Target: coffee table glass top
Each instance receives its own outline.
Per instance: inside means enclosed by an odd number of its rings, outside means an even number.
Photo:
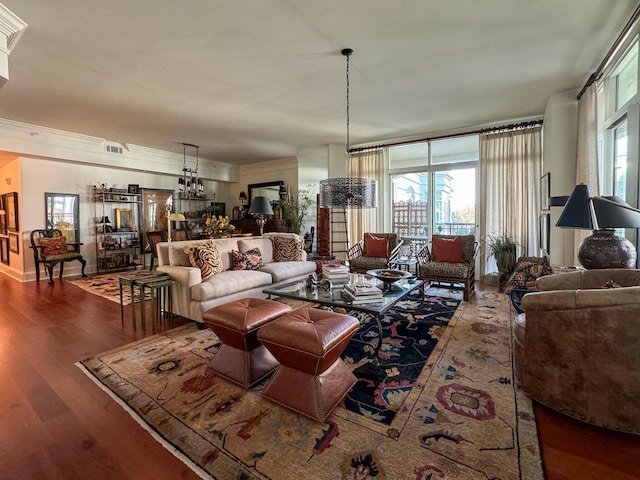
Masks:
[[[383,314],[399,301],[424,283],[421,279],[406,278],[395,282],[390,290],[385,290],[381,301],[374,303],[354,304],[343,297],[342,290],[346,287],[342,285],[328,290],[320,286],[316,289],[306,288],[306,278],[277,287],[264,289],[263,293],[273,296],[279,296],[312,302],[330,306],[341,306],[348,309],[366,312],[376,315]],[[384,288],[383,282],[368,275],[350,273],[350,283],[375,285],[382,289]]]

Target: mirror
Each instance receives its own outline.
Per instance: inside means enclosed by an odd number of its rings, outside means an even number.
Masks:
[[[279,192],[280,186],[285,184],[284,181],[275,181],[271,182],[268,182],[248,185],[248,200],[249,202],[248,207],[250,208],[252,202],[255,197],[261,196],[266,197],[270,199],[272,203],[280,200]]]
[[[49,193],[48,191],[45,195],[46,229],[52,228],[61,230],[62,235],[66,237],[68,243],[80,243],[79,230],[79,194]]]

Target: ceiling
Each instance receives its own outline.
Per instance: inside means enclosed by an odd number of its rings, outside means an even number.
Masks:
[[[237,164],[296,155],[307,147],[346,143],[345,57],[339,51],[347,46],[355,50],[350,62],[350,129],[352,145],[450,130],[540,115],[551,93],[580,88],[600,63],[638,4],[637,0],[351,0],[146,0],[124,1],[83,0],[0,0],[4,5],[29,25],[9,58],[10,80],[0,90],[0,117],[103,138],[112,141],[182,153],[182,142],[200,145],[200,157]]]

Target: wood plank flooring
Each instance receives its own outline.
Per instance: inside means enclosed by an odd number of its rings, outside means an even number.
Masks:
[[[196,475],[162,447],[119,406],[73,364],[79,360],[152,334],[148,321],[146,333],[132,328],[129,307],[126,311],[125,326],[121,326],[119,305],[91,294],[63,280],[49,286],[46,281],[20,283],[0,273],[0,480],[33,479],[197,479]],[[547,480],[582,479],[640,479],[640,436],[625,435],[591,427],[542,407],[536,409]]]

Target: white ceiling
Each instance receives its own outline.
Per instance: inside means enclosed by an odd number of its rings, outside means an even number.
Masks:
[[[550,94],[582,86],[601,61],[638,4],[637,0],[107,0],[1,0],[3,4],[29,25],[9,59],[10,79],[0,91],[0,117],[127,143],[182,153],[182,142],[200,145],[200,157],[231,163],[245,163],[295,155],[306,147],[345,143],[345,58],[339,52],[347,46],[356,50],[351,59],[351,145],[540,115]]]

